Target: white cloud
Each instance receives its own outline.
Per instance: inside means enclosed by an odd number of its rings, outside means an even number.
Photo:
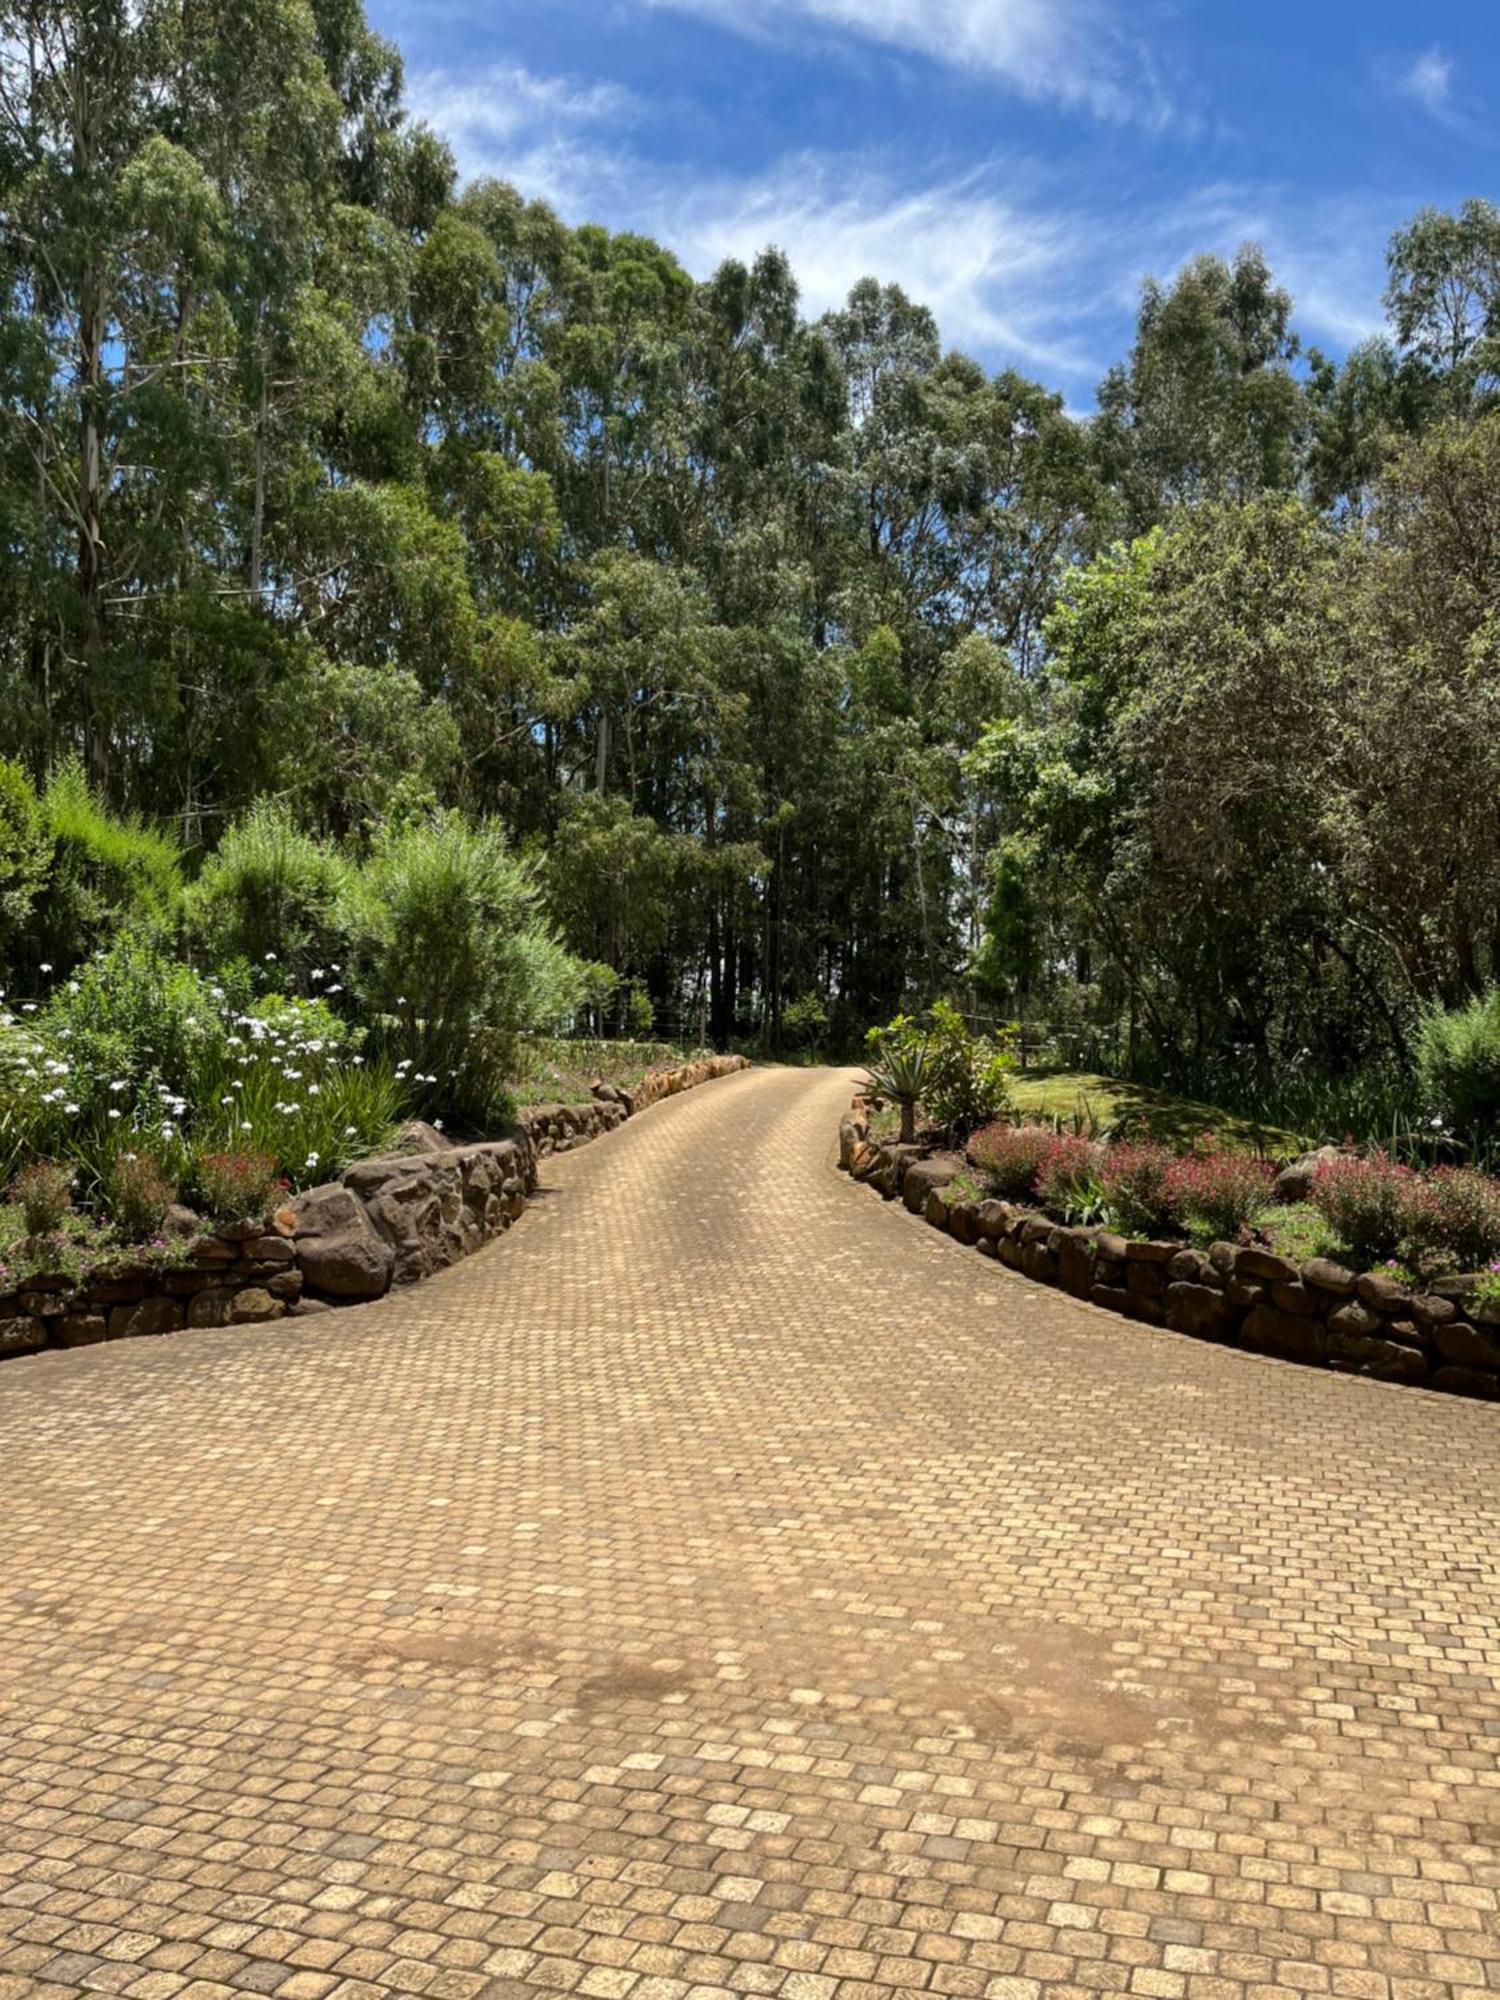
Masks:
[[[612,83],[584,83],[572,78],[539,75],[519,66],[496,63],[471,74],[429,69],[410,78],[406,96],[415,115],[429,122],[452,146],[464,175],[491,174],[514,181],[528,194],[567,209],[589,202],[598,181],[603,157],[598,135],[631,124],[641,109],[630,92]]]
[[[1443,119],[1451,112],[1455,67],[1453,61],[1435,46],[1418,56],[1398,80],[1398,90],[1416,102],[1433,117]]]
[[[1383,244],[1402,215],[1372,198],[1311,200],[1274,185],[1220,183],[1180,192],[1089,184],[1017,158],[992,158],[961,174],[919,161],[893,164],[890,149],[854,156],[804,150],[747,175],[650,158],[631,140],[649,110],[623,90],[499,66],[474,76],[431,70],[413,83],[414,106],[453,142],[464,175],[494,174],[553,204],[566,220],[641,230],[670,247],[698,277],[730,256],[747,262],[770,243],[788,254],[810,316],[839,305],[861,276],[896,283],[934,311],[945,340],[994,362],[1010,362],[1084,400],[1126,345],[1143,276],[1169,278],[1191,256],[1207,250],[1227,256],[1245,239],[1257,240],[1296,301],[1296,323],[1307,337],[1345,346],[1379,328]]]
[[[804,154],[781,163],[772,173],[739,184],[728,181],[657,193],[652,225],[696,271],[708,271],[730,256],[747,261],[770,242],[786,252],[801,287],[804,309],[814,315],[842,304],[858,279],[872,275],[899,286],[934,312],[946,340],[1068,375],[1091,375],[1094,365],[1072,330],[1060,326],[1056,302],[1083,282],[1090,225],[1080,216],[1028,206],[1000,191],[1001,175],[992,167],[962,178],[903,188],[893,184],[876,168]]]
[[[647,5],[696,14],[742,34],[775,37],[813,29],[834,40],[853,37],[928,58],[961,71],[1000,79],[1024,96],[1064,103],[1112,120],[1164,125],[1172,115],[1167,95],[1142,46],[1126,37],[1109,0],[647,0]]]

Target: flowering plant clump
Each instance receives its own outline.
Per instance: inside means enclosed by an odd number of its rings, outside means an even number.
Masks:
[[[73,1202],[73,1174],[66,1166],[51,1160],[36,1160],[18,1174],[10,1191],[9,1200],[21,1210],[28,1236],[42,1237],[59,1231]]]
[[[1479,1275],[1473,1291],[1473,1302],[1477,1305],[1492,1308],[1500,1307],[1500,1258],[1489,1264]]]
[[[196,1160],[194,1174],[197,1192],[208,1213],[216,1220],[237,1221],[264,1218],[277,1194],[286,1190],[286,1182],[278,1175],[275,1158],[264,1152],[250,1151],[204,1153]]]
[[[114,1165],[108,1191],[117,1230],[125,1241],[145,1243],[158,1235],[168,1207],[177,1199],[177,1184],[163,1169],[156,1155],[150,1152],[120,1154]]]
[[[1413,1170],[1391,1160],[1382,1150],[1367,1156],[1348,1156],[1322,1161],[1307,1197],[1340,1239],[1358,1256],[1368,1259],[1391,1256],[1408,1240],[1430,1241],[1435,1229],[1427,1187]]]
[[[1436,1170],[1428,1184],[1435,1250],[1463,1270],[1477,1270],[1500,1258],[1500,1181],[1471,1169],[1447,1167]]]
[[[1106,1149],[1100,1172],[1100,1186],[1105,1207],[1114,1226],[1124,1232],[1143,1232],[1149,1236],[1174,1229],[1178,1221],[1178,1200],[1171,1176],[1176,1155],[1168,1147],[1146,1140],[1139,1142],[1117,1142]]]
[[[1035,1197],[1039,1170],[1058,1137],[1048,1126],[992,1124],[977,1132],[969,1142],[968,1156],[994,1197],[1015,1201]]]
[[[1258,1219],[1271,1204],[1274,1169],[1269,1161],[1248,1152],[1220,1148],[1209,1134],[1200,1149],[1175,1160],[1166,1181],[1176,1211],[1191,1232],[1231,1241]]]
[[[1074,1222],[1091,1219],[1100,1206],[1100,1148],[1087,1138],[1076,1135],[1055,1136],[1041,1161],[1036,1177],[1037,1190],[1045,1204]]]

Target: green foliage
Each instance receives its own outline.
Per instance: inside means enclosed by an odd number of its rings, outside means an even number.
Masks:
[[[108,1188],[108,1200],[117,1231],[125,1242],[144,1243],[154,1238],[160,1229],[167,1210],[177,1199],[178,1185],[163,1169],[155,1155],[149,1152],[121,1154],[116,1160]]]
[[[1449,1127],[1471,1141],[1482,1141],[1500,1135],[1500,984],[1494,984],[1456,1009],[1429,1008],[1420,1022],[1415,1051],[1417,1077],[1426,1100]]]
[[[17,962],[19,944],[27,936],[35,900],[46,879],[52,851],[42,805],[26,772],[14,761],[0,759],[0,967],[8,968]]]
[[[226,1222],[253,1220],[264,1222],[274,1200],[286,1185],[279,1179],[275,1156],[249,1147],[227,1152],[203,1152],[195,1159],[192,1172],[192,1190],[211,1220]]]
[[[470,824],[451,812],[392,830],[382,837],[354,886],[352,900],[359,991],[385,1045],[425,1113],[446,1112],[481,1126],[505,1117],[516,1032],[552,1028],[576,1009],[583,992],[582,968],[558,943],[540,916],[540,896],[531,870],[513,854],[497,822]]]
[[[36,1159],[17,1176],[6,1198],[21,1211],[28,1236],[38,1237],[59,1230],[73,1202],[73,1175],[67,1167],[56,1161]]]
[[[332,843],[303,832],[285,805],[262,800],[228,830],[219,848],[206,862],[188,897],[187,920],[193,940],[218,964],[240,959],[263,970],[263,976],[305,990],[313,972],[341,964],[348,951],[344,908],[351,877],[350,865]]]
[[[1038,1174],[1058,1135],[1052,1127],[1033,1124],[1014,1125],[1001,1122],[985,1127],[970,1139],[966,1155],[978,1170],[991,1195],[1018,1203],[1036,1197]]]

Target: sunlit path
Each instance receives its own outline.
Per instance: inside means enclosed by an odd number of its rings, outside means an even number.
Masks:
[[[847,1074],[760,1070],[661,1105],[587,1151],[546,1163],[546,1191],[513,1235],[447,1275],[381,1305],[317,1319],[54,1353],[0,1368],[0,2000],[36,1994],[360,1996],[633,1995],[1143,1994],[1159,2000],[1476,1998],[1500,1980],[1500,1412],[1418,1392],[1320,1374],[1139,1329],[1031,1287],[853,1187],[829,1166]]]

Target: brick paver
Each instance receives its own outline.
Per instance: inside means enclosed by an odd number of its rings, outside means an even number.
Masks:
[[[414,1293],[340,1316],[65,1352],[0,1368],[0,2000],[60,1992],[174,1996],[670,1996],[1133,1995],[1155,2000],[1424,2000],[1500,1989],[1500,1411],[1217,1350],[1043,1293],[850,1186],[829,1165],[847,1077],[764,1071],[709,1086],[546,1168],[547,1194],[510,1238]]]

